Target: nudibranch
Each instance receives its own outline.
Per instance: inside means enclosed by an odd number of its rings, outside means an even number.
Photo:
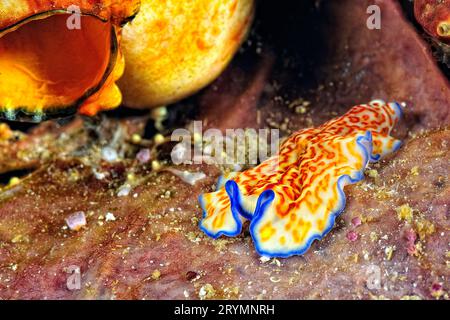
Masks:
[[[199,227],[210,237],[217,238],[222,235],[231,237],[240,234],[244,220],[250,220],[250,232],[257,252],[261,255],[271,257],[286,257],[303,254],[308,250],[314,240],[321,240],[332,228],[336,218],[344,209],[346,198],[343,190],[346,185],[355,183],[364,178],[364,170],[369,162],[375,162],[386,155],[397,150],[402,142],[389,135],[402,114],[402,107],[397,103],[386,103],[380,100],[374,100],[368,104],[364,104],[353,107],[345,115],[327,122],[319,127],[300,130],[294,134],[281,145],[279,152],[256,167],[243,172],[227,174],[219,179],[217,191],[201,195],[199,199],[204,214]]]
[[[121,94],[115,83],[123,72],[124,64],[119,45],[120,31],[122,26],[136,15],[140,4],[139,0],[23,0],[2,0],[0,4],[0,116],[12,120],[40,121],[45,118],[67,115],[79,109],[82,113],[91,115],[100,110],[113,108],[121,103]]]
[[[450,44],[450,0],[414,0],[414,10],[415,16],[417,20],[422,26],[426,32],[434,38],[446,44]]]

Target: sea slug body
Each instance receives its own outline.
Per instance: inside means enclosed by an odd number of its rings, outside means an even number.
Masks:
[[[204,214],[199,227],[210,237],[217,238],[222,235],[232,237],[241,233],[243,221],[250,220],[250,232],[257,252],[261,255],[271,257],[285,257],[304,254],[309,248],[314,240],[321,240],[332,228],[336,218],[345,208],[344,186],[358,182],[364,178],[364,170],[369,162],[375,162],[398,149],[402,143],[389,135],[402,115],[402,107],[397,103],[386,103],[380,100],[375,100],[367,104],[357,105],[349,110],[345,115],[327,122],[319,127],[299,130],[281,145],[278,154],[247,171],[229,174],[219,179],[217,191],[201,195],[199,199]]]

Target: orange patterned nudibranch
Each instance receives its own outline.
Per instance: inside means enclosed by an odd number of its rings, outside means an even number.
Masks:
[[[286,257],[303,254],[308,250],[314,240],[322,239],[332,228],[336,217],[344,210],[346,198],[343,189],[345,185],[355,183],[363,179],[365,168],[369,161],[374,162],[399,148],[402,143],[389,135],[403,113],[399,103],[387,103],[377,100],[367,104],[355,106],[344,115],[328,122],[317,128],[306,129],[298,131],[282,144],[277,155],[267,160],[256,167],[243,172],[229,174],[219,179],[217,191],[201,195],[200,200],[204,215],[199,227],[209,236],[215,238],[222,235],[235,236],[241,232],[243,223],[246,219],[250,220],[250,230],[257,252],[262,255],[272,257]]]

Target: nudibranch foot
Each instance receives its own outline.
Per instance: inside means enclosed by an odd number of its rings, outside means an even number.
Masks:
[[[400,148],[400,141],[390,136],[391,131],[402,115],[401,106],[397,103],[387,103],[377,100],[367,104],[355,106],[343,116],[329,121],[322,126],[298,131],[283,143],[278,154],[255,167],[244,172],[228,174],[220,178],[217,187],[217,191],[199,196],[204,215],[199,227],[208,235],[215,238],[222,235],[235,236],[241,233],[244,220],[250,220],[250,232],[257,252],[262,255],[272,257],[286,257],[303,254],[308,250],[314,240],[322,239],[332,228],[336,217],[344,211],[346,201],[344,190],[345,185],[356,183],[364,178],[364,170],[369,162],[376,161]]]

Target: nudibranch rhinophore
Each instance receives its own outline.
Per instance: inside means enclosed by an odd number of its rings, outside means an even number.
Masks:
[[[115,82],[123,74],[124,64],[119,45],[120,31],[123,25],[136,15],[140,4],[140,0],[44,0],[40,1],[30,0],[1,0],[0,5],[0,116],[12,120],[40,121],[46,118],[67,115],[73,113],[79,109],[82,113],[91,115],[100,110],[113,108],[121,103],[121,94]]]
[[[241,233],[243,221],[250,220],[250,230],[257,252],[261,255],[271,257],[286,257],[303,254],[308,250],[314,240],[320,240],[331,230],[338,215],[344,210],[345,202],[344,186],[358,182],[364,177],[364,170],[369,162],[375,162],[384,156],[397,150],[402,142],[389,135],[402,114],[402,107],[397,103],[386,103],[380,100],[375,100],[369,103],[356,106],[341,117],[331,120],[319,127],[300,130],[282,144],[278,154],[266,160],[256,167],[243,172],[229,174],[220,178],[215,192],[204,194],[199,198],[204,214],[199,227],[209,236],[215,239],[222,235],[233,237]]]

